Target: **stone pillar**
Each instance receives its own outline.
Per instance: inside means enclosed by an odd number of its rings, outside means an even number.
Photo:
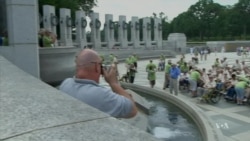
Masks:
[[[118,39],[120,43],[120,45],[123,49],[124,48],[128,47],[128,43],[127,32],[128,24],[126,22],[126,16],[119,16],[118,32]]]
[[[131,39],[133,43],[133,47],[136,48],[140,47],[140,26],[138,17],[132,17],[131,26]]]
[[[9,47],[4,48],[0,53],[14,64],[25,71],[26,72],[38,78],[40,77],[39,61],[38,38],[38,19],[37,15],[38,9],[38,5],[37,1],[33,0],[6,0],[7,16],[8,33],[9,43]]]
[[[158,48],[162,48],[162,23],[161,19],[157,18],[154,19],[154,25],[155,23],[154,28],[154,39],[156,42]]]
[[[43,8],[43,24],[44,28],[49,30],[55,34],[57,34],[57,30],[56,27],[58,24],[58,18],[55,14],[55,7],[50,5],[44,5]]]
[[[113,15],[109,14],[106,14],[105,17],[105,23],[104,27],[105,33],[105,42],[107,42],[107,46],[108,48],[112,48],[114,45],[114,40],[115,42],[114,35],[114,28]]]
[[[77,42],[79,47],[81,48],[85,48],[83,47],[87,46],[87,42],[86,33],[87,22],[85,14],[85,12],[80,10],[78,11],[76,11],[76,23],[75,21],[76,25],[76,42]]]
[[[73,46],[72,39],[72,22],[71,13],[70,9],[62,8],[60,8],[60,37],[61,45],[64,46]]]
[[[100,31],[101,23],[99,19],[99,13],[91,13],[90,16],[91,20],[90,24],[91,30],[91,41],[93,45],[93,48],[98,49],[96,48],[101,48],[101,40]]]
[[[145,47],[147,48],[151,48],[152,47],[151,34],[151,25],[150,18],[148,17],[144,18],[143,19],[143,40],[145,43]]]

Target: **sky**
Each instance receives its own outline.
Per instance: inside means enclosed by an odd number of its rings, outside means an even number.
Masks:
[[[94,12],[100,13],[99,14],[100,19],[103,23],[105,15],[106,14],[113,14],[113,20],[117,22],[119,15],[125,15],[127,19],[127,21],[131,19],[132,16],[136,16],[140,18],[144,17],[148,17],[152,16],[152,13],[156,13],[158,14],[163,11],[168,18],[169,22],[170,21],[181,13],[187,11],[190,6],[195,4],[199,0],[98,0],[97,7],[93,8]],[[239,1],[237,0],[212,0],[216,3],[218,3],[222,5],[233,5]]]

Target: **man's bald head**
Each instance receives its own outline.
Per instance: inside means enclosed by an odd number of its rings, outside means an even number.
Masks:
[[[79,53],[76,57],[75,64],[76,62],[76,78],[85,79],[93,80],[94,81],[98,83],[99,83],[99,78],[101,74],[101,58],[100,58],[98,53],[90,49],[85,49],[80,52]]]
[[[76,65],[79,66],[83,65],[87,65],[92,62],[98,62],[96,63],[100,62],[101,59],[100,58],[97,52],[94,51],[90,49],[85,49],[83,50],[77,55],[76,60]]]

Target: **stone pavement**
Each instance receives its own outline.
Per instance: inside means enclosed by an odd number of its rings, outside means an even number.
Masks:
[[[249,141],[250,133],[250,106],[248,105],[243,106],[239,106],[233,103],[227,103],[222,97],[218,104],[213,105],[206,103],[201,103],[195,98],[191,98],[188,93],[181,93],[177,97],[181,97],[193,102],[197,106],[201,108],[206,114],[208,116],[214,121],[215,126],[221,130],[227,140],[228,141]],[[236,59],[242,60],[242,56],[237,56],[236,53],[217,53],[216,55],[213,53],[208,56],[208,61],[200,61],[197,67],[202,68],[206,68],[206,70],[210,69],[216,58],[220,58],[227,57],[229,64],[233,64]],[[140,85],[150,87],[147,78],[147,72],[144,70],[149,61],[145,60],[146,61],[138,61],[138,72],[136,75],[135,82],[133,83]],[[155,88],[163,91],[162,89],[164,81],[164,72],[157,72],[157,78]],[[124,74],[126,71],[125,66],[122,62],[118,67],[120,74]],[[175,63],[180,59],[180,55],[175,58],[169,58]],[[185,61],[189,61],[191,59],[191,55],[187,53]],[[153,59],[154,64],[158,64],[158,59]],[[170,94],[168,89],[165,89],[166,94]]]

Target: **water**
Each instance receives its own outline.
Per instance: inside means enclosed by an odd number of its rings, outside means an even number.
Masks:
[[[150,103],[150,104],[154,106],[150,109],[150,113],[148,117],[149,119],[149,127],[151,128],[149,132],[155,136],[156,137],[161,139],[165,141],[202,141],[202,136],[194,122],[180,109],[175,106],[171,104],[167,103],[161,99],[150,96],[146,95],[148,96],[142,94],[141,96],[145,97]]]

